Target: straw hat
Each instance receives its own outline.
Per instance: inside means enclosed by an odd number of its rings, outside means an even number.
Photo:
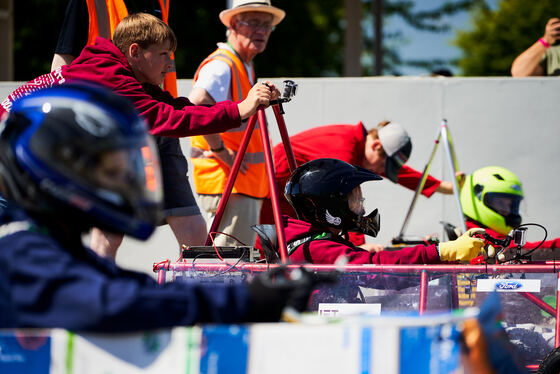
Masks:
[[[271,14],[273,17],[272,25],[274,26],[280,23],[285,16],[285,11],[282,10],[276,7],[271,6],[271,0],[265,0],[258,1],[250,0],[233,0],[231,9],[224,10],[219,14],[219,18],[226,27],[230,27],[230,21],[232,17],[240,13],[247,12],[263,12]]]

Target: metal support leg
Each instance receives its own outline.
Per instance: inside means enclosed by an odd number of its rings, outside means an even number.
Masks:
[[[425,313],[427,304],[428,288],[428,275],[426,271],[422,269],[420,281],[421,279],[420,291],[419,310],[419,314],[422,315]]]
[[[286,244],[285,234],[279,207],[279,197],[277,189],[274,166],[270,144],[268,129],[266,125],[266,121],[264,109],[259,109],[257,113],[260,125],[261,138],[264,150],[265,162],[269,187],[269,193],[271,198],[277,234],[278,240],[278,249],[282,263],[288,263],[288,258]]]
[[[209,231],[205,244],[207,246],[211,244],[211,233],[216,232],[219,226],[232,190],[239,171],[239,169],[249,143],[251,137],[254,130],[257,119],[256,114],[250,118],[234,162],[227,180],[226,185],[218,206],[217,211]]]
[[[278,191],[276,187],[276,181],[272,154],[269,135],[264,108],[259,108],[256,115],[251,117],[246,130],[232,167],[214,219],[210,228],[209,233],[205,245],[211,245],[211,233],[217,230],[222,218],[241,164],[257,121],[259,121],[259,125],[265,158],[265,164],[267,172],[267,177],[278,238],[278,248],[282,262],[286,263],[288,259],[284,229],[282,224]],[[274,105],[273,108],[291,172],[296,168],[296,163],[284,120],[278,105]]]

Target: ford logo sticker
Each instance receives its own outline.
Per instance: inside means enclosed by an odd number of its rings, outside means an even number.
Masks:
[[[497,282],[495,286],[497,290],[516,290],[522,288],[523,286],[520,282],[516,281],[500,281],[502,282]]]

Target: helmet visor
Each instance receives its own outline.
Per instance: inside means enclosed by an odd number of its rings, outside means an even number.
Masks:
[[[101,152],[90,159],[90,165],[82,170],[82,177],[88,184],[107,197],[114,193],[121,196],[135,196],[146,203],[159,203],[162,198],[162,193],[158,154],[153,141],[150,137],[146,137],[144,144],[139,147],[118,148],[106,150]]]
[[[505,217],[512,215],[519,215],[519,208],[523,197],[519,195],[515,195],[506,193],[487,193],[484,198],[484,204],[491,209],[502,216]]]

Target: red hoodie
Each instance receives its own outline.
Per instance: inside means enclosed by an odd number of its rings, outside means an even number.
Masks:
[[[236,103],[229,101],[222,102],[210,107],[200,106],[194,106],[187,98],[181,97],[175,99],[158,87],[152,86],[149,95],[136,78],[125,56],[111,41],[98,37],[94,45],[85,47],[78,58],[70,65],[65,65],[48,74],[43,75],[19,87],[1,103],[0,112],[0,119],[4,111],[10,111],[13,101],[40,89],[75,81],[90,81],[108,87],[117,93],[130,99],[136,108],[147,121],[151,134],[160,136],[175,137],[180,137],[218,133],[240,126],[241,121]],[[168,104],[154,98],[164,99]]]
[[[329,264],[334,264],[340,256],[345,256],[348,260],[348,264],[437,264],[441,262],[438,254],[435,245],[424,246],[420,245],[395,251],[369,252],[354,246],[351,242],[347,241],[340,237],[332,237],[327,239],[319,239],[311,240],[297,247],[289,257],[291,262],[298,263]],[[324,229],[306,222],[294,219],[287,216],[283,216],[283,222],[287,244],[291,243],[299,239],[323,233]]]

